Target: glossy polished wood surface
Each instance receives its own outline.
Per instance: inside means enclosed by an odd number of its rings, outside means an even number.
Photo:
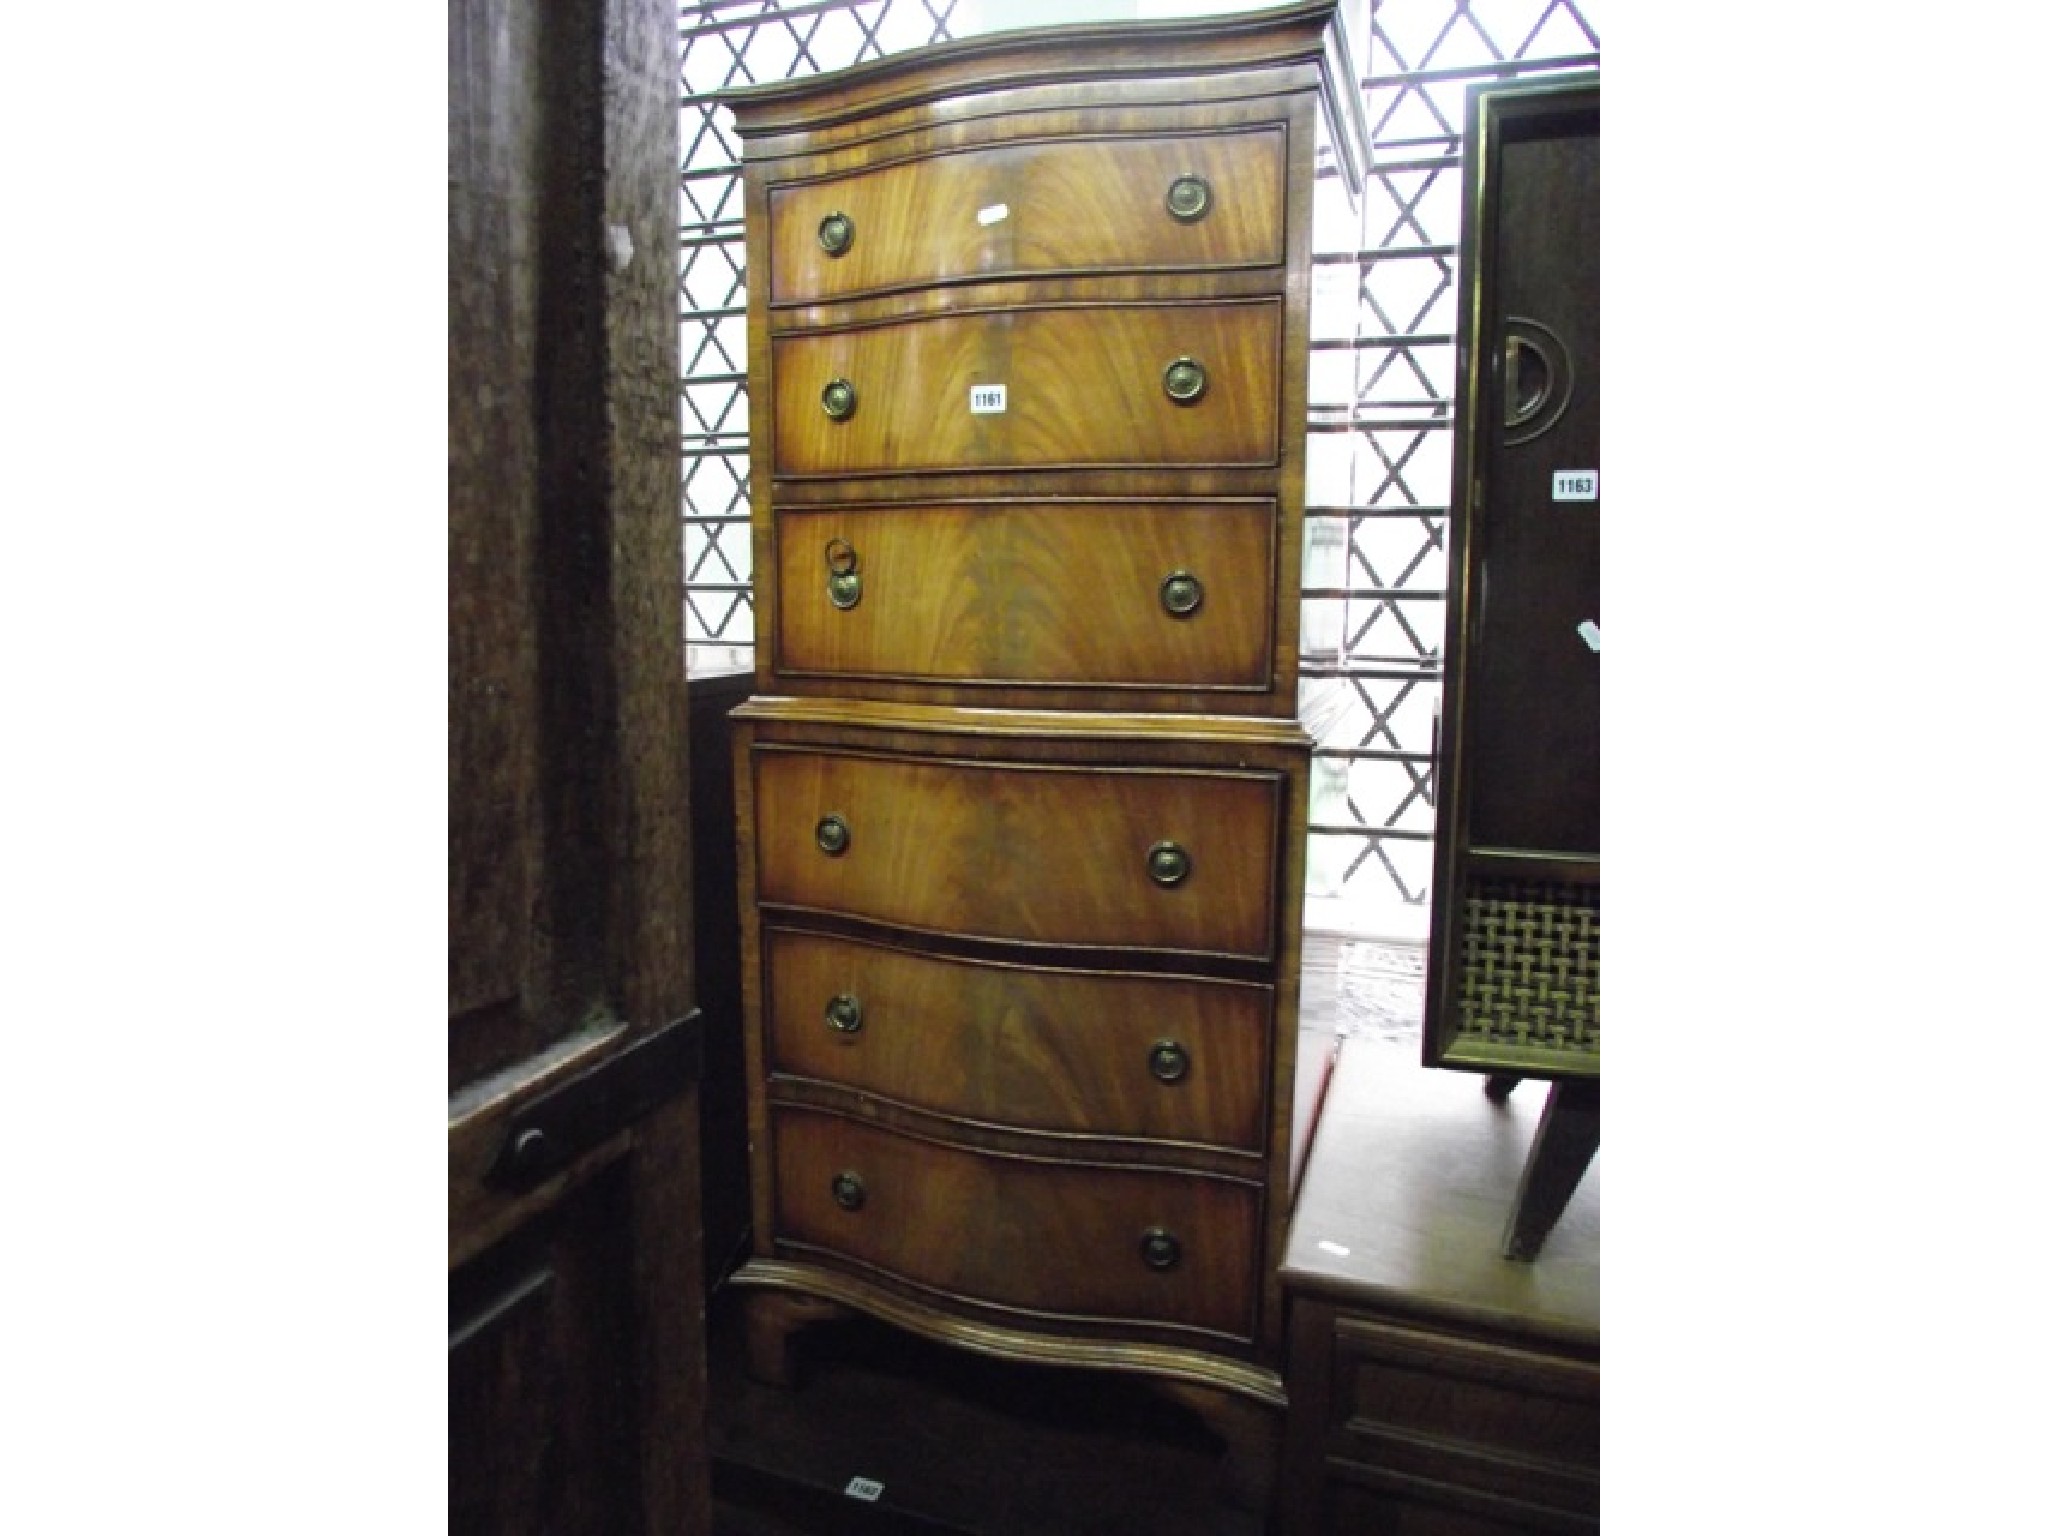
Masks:
[[[1142,1319],[1241,1337],[1249,1334],[1253,1318],[1252,1262],[1257,1249],[1261,1197],[1254,1184],[1169,1172],[1018,1158],[917,1140],[841,1117],[783,1106],[772,1113],[778,1232],[791,1251],[822,1250],[846,1256],[924,1286],[1028,1311]],[[1147,1266],[1141,1244],[1155,1228],[1171,1235],[1182,1247],[1178,1264],[1163,1272]],[[842,1171],[859,1175],[865,1195],[859,1210],[845,1210],[834,1198],[833,1181]]]
[[[1275,934],[1273,909],[1283,781],[1275,774],[1173,771],[1079,765],[1065,767],[773,749],[757,752],[754,763],[759,898],[764,904],[858,916],[920,930],[1041,944],[1270,957]],[[1184,849],[1192,866],[1181,883],[1162,887],[1149,872],[1148,855],[1162,841]],[[830,855],[819,846],[815,829],[827,816],[839,816],[851,833],[845,851]]]
[[[915,285],[1027,273],[1277,266],[1283,257],[1285,131],[1271,127],[1252,132],[1164,137],[1073,138],[1005,144],[910,160],[846,176],[777,188],[770,197],[773,302],[816,302]],[[1191,222],[1178,219],[1167,210],[1167,190],[1182,176],[1200,177],[1212,191],[1207,212]],[[835,214],[852,221],[851,242],[835,257],[818,238],[821,224]]]
[[[839,331],[790,333],[773,338],[772,349],[774,475],[810,477],[975,469],[1141,465],[1261,465],[1277,461],[1281,305],[1277,299],[1214,304],[1090,305],[946,315]],[[1169,399],[1163,382],[1167,368],[1190,356],[1207,372],[1207,391],[1190,404]],[[852,383],[858,402],[850,418],[834,421],[821,405],[826,386],[837,379]],[[970,388],[1002,384],[1007,408],[993,415],[970,412]]]
[[[876,135],[972,112],[978,99],[997,94],[997,109],[1132,99],[1211,103],[1304,90],[1322,95],[1341,122],[1334,138],[1341,163],[1355,183],[1362,160],[1342,26],[1328,0],[1304,0],[1288,6],[1192,19],[1110,22],[998,31],[841,70],[824,84],[811,77],[760,84],[728,95],[750,160],[767,160],[804,149],[856,145]]]
[[[907,504],[781,511],[776,521],[779,652],[784,674],[1004,683],[1264,689],[1273,683],[1276,506],[1266,501]],[[853,553],[861,586],[855,606],[837,607],[828,589],[828,555],[838,540]],[[1161,587],[1178,572],[1200,583],[1199,607],[1184,617],[1168,611]]]
[[[960,1347],[1016,1358],[1148,1373],[1189,1392],[1231,1395],[1210,1421],[1249,1465],[1282,1403],[1278,1269],[1288,1198],[1309,740],[1295,719],[1317,106],[1356,72],[1327,69],[1341,24],[1328,0],[1249,18],[1056,29],[972,42],[731,98],[747,171],[748,289],[758,695],[734,714],[756,1192],[748,1350],[764,1379],[784,1379],[786,1335],[823,1307],[849,1306]],[[1183,1246],[1178,1264],[1149,1270],[1137,1245],[1152,1225],[1173,1226]],[[854,1212],[833,1203],[830,1180],[858,1150],[867,1197]],[[1170,842],[1193,870],[1162,884],[1147,856]],[[1202,388],[1176,401],[1166,376],[1182,358],[1199,366]],[[826,1005],[858,994],[860,1027],[833,1029]],[[844,820],[844,848],[818,845],[824,817]]]
[[[764,935],[770,1081],[788,1074],[987,1124],[1210,1144],[1257,1153],[1263,1139],[1267,1042],[1274,1001],[1271,987],[1191,977],[1145,977],[964,961],[810,933],[774,930]],[[860,1024],[852,1033],[827,1021],[827,1003],[843,996],[857,1000]],[[1168,1041],[1178,1053],[1177,1077],[1165,1081],[1155,1072],[1154,1051]]]

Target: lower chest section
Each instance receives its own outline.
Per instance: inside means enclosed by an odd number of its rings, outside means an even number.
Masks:
[[[851,720],[816,702],[757,702],[737,737],[745,886],[758,1258],[816,1265],[886,1290],[904,1305],[1056,1340],[1128,1339],[1234,1355],[1278,1354],[1271,1274],[1284,1216],[1299,938],[1298,865],[1307,753],[1285,730],[1237,724],[1215,735],[1136,722],[964,731],[943,711]]]

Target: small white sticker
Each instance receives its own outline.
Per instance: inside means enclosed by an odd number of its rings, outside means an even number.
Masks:
[[[1318,1241],[1317,1246],[1320,1250],[1339,1257],[1348,1257],[1351,1251],[1348,1247],[1326,1240]]]
[[[978,222],[985,227],[1006,219],[1009,215],[1010,211],[1006,203],[998,203],[981,208],[977,215]]]
[[[850,1481],[844,1491],[847,1496],[872,1503],[879,1499],[884,1487],[883,1483],[868,1478],[856,1476]]]
[[[1553,501],[1595,501],[1598,497],[1598,473],[1594,470],[1570,470],[1553,472]]]
[[[1589,648],[1596,654],[1600,652],[1601,636],[1597,623],[1589,620],[1581,623],[1576,631]]]
[[[971,414],[992,414],[1005,413],[1007,408],[1007,390],[1005,384],[969,386],[969,408]]]

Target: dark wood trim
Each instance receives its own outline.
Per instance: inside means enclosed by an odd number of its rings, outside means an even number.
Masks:
[[[492,1183],[509,1191],[527,1191],[700,1080],[702,1064],[701,1018],[694,1010],[690,1016],[638,1037],[594,1067],[526,1102],[506,1120],[498,1154],[485,1177]]]

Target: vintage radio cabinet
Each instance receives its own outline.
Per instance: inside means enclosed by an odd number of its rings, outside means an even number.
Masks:
[[[841,1306],[1000,1357],[1147,1372],[1220,1416],[1281,1405],[1279,1257],[1287,1215],[1309,739],[1295,719],[1313,194],[1319,122],[1353,178],[1352,79],[1332,3],[1195,22],[1102,24],[992,35],[730,97],[745,162],[758,693],[734,713],[753,1176],[749,1334],[756,1373],[781,1376],[790,1329]]]
[[[1597,1082],[1599,1067],[1599,76],[1576,74],[1474,87],[1468,96],[1460,289],[1461,342],[1433,912],[1424,1060],[1433,1066]]]
[[[1489,1073],[1488,1093],[1502,1096],[1525,1076],[1550,1079],[1549,1099],[1502,1245],[1506,1256],[1533,1260],[1598,1146],[1600,1037],[1599,388],[1599,87],[1597,71],[1476,85],[1468,92],[1460,269],[1460,345],[1431,939],[1422,1052],[1426,1065]]]

